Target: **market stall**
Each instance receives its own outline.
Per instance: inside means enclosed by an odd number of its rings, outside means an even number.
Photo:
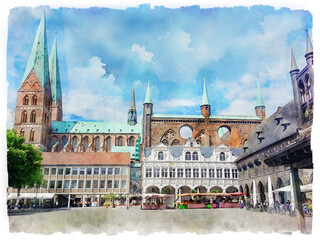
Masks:
[[[149,193],[151,194],[144,194],[142,197],[142,202],[141,209],[144,210],[157,210],[170,209],[174,209],[175,205],[174,199],[174,195],[166,194],[153,194]]]

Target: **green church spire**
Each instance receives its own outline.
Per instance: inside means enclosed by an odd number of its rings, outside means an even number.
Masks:
[[[33,69],[43,89],[45,88],[49,78],[48,54],[47,51],[47,44],[46,25],[45,12],[43,12],[43,13],[37,33],[31,52],[28,61],[22,81],[22,83],[24,82]]]
[[[203,93],[202,99],[201,106],[206,105],[210,105],[208,98],[208,96],[207,91],[205,78],[204,78]]]
[[[150,82],[148,80],[148,84],[146,93],[145,102],[143,103],[152,103],[151,94],[150,86]]]
[[[256,107],[261,106],[265,106],[264,103],[260,88],[260,82],[258,79],[257,88],[257,96]]]
[[[55,38],[54,43],[51,52],[49,60],[49,67],[50,79],[51,87],[52,99],[55,103],[57,107],[58,106],[61,96],[61,85],[59,67],[58,57],[57,48],[57,43]]]
[[[129,108],[127,121],[129,125],[134,126],[137,122],[137,115],[136,110],[135,97],[134,86],[132,90],[130,105]]]

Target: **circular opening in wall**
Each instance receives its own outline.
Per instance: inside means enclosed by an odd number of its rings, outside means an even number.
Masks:
[[[223,140],[229,140],[231,136],[231,132],[229,127],[227,126],[221,126],[218,130],[218,136]]]
[[[181,127],[179,132],[181,137],[185,139],[188,139],[192,137],[192,128],[188,126],[183,126]]]

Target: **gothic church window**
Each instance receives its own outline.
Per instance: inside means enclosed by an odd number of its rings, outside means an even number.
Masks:
[[[21,118],[21,122],[26,123],[27,121],[27,113],[28,112],[24,111],[23,110]]]
[[[116,146],[123,146],[123,138],[121,137],[119,137],[116,142]]]
[[[24,136],[25,131],[23,130],[25,129],[21,129],[20,132],[20,136]]]
[[[100,137],[96,137],[95,140],[94,150],[95,152],[99,151],[100,145],[99,147],[100,143]]]
[[[106,151],[110,151],[111,149],[111,137],[107,137],[106,142]]]
[[[71,152],[74,152],[76,148],[77,144],[77,137],[75,137],[72,139]]]
[[[198,160],[198,153],[197,152],[193,152],[192,156],[192,160]]]
[[[158,160],[163,160],[163,152],[162,151],[158,153]]]
[[[36,122],[36,112],[34,111],[32,111],[30,117],[30,122]]]
[[[128,140],[128,146],[134,146],[134,139],[135,141],[134,137],[130,137]]]
[[[225,154],[226,153],[222,152],[220,154],[220,161],[225,161]]]
[[[34,136],[35,132],[34,129],[31,129],[30,132],[29,140],[30,142],[34,141]]]
[[[34,95],[32,98],[32,105],[37,105],[37,96]]]
[[[23,100],[23,105],[28,105],[29,103],[29,99],[28,95],[26,95]]]
[[[185,155],[185,160],[191,160],[191,153],[190,152],[186,152]]]
[[[83,141],[83,152],[86,152],[88,148],[88,137],[86,136]]]

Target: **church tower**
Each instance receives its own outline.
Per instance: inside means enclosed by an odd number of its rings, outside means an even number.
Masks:
[[[134,88],[133,86],[131,97],[130,105],[128,113],[128,117],[127,121],[130,126],[133,126],[137,124],[137,115],[136,111],[135,96]]]
[[[49,65],[50,83],[51,87],[52,103],[52,121],[62,121],[63,116],[62,107],[62,96],[61,85],[59,67],[57,48],[57,43],[55,38],[54,43],[51,52],[49,60]]]
[[[51,119],[51,99],[52,99],[49,73],[49,69],[47,47],[46,24],[45,13],[43,13],[34,43],[29,57],[21,85],[17,92],[17,101],[15,115],[15,122],[14,127],[17,131],[17,133],[24,136],[27,143],[31,143],[38,147],[43,151],[46,150],[46,146],[50,129]]]
[[[148,80],[148,83],[145,100],[143,106],[144,106],[143,113],[143,148],[150,147],[151,147],[151,118],[153,111],[153,105],[151,97],[151,95],[150,84]]]
[[[261,92],[260,87],[260,83],[258,79],[257,86],[257,99],[255,108],[256,116],[257,116],[263,120],[261,121],[264,121],[266,117],[265,106],[263,98]]]
[[[206,118],[204,119],[208,120],[211,114],[211,106],[209,102],[208,95],[207,91],[205,78],[204,77],[203,93],[201,105],[200,108],[201,106],[201,114]]]

